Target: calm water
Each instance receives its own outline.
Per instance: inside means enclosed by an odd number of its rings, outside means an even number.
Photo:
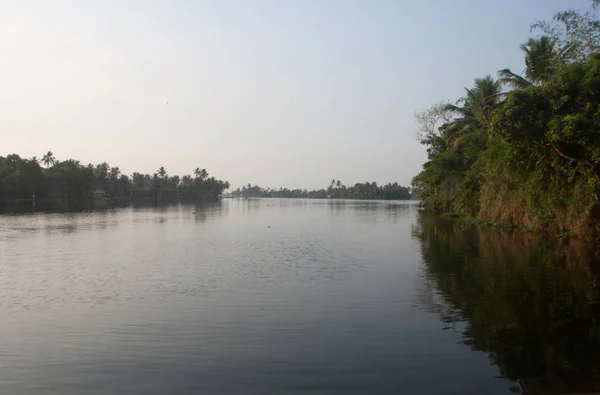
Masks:
[[[0,215],[0,394],[499,394],[597,390],[600,361],[600,312],[594,250],[584,244],[546,243],[535,236],[490,229],[479,229],[437,219],[420,212],[413,203],[300,200],[226,200],[213,206],[132,207],[79,213]]]

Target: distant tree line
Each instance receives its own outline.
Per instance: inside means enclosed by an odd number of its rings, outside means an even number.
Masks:
[[[328,188],[316,190],[296,189],[291,190],[286,188],[275,189],[267,188],[262,188],[256,185],[252,186],[251,184],[235,190],[231,193],[232,197],[251,197],[274,198],[324,198],[347,199],[369,199],[392,200],[410,200],[412,197],[411,188],[402,186],[395,182],[380,186],[375,182],[358,183],[353,186],[346,186],[339,180],[333,179]]]
[[[79,200],[88,198],[99,194],[104,197],[153,199],[162,200],[215,200],[229,187],[229,183],[210,176],[205,169],[196,168],[192,174],[181,177],[177,175],[169,176],[163,166],[152,174],[134,173],[130,176],[122,173],[119,167],[112,167],[106,162],[95,165],[90,163],[85,165],[78,160],[70,159],[58,161],[50,150],[40,160],[36,157],[25,159],[16,154],[12,154],[5,157],[0,156],[0,199],[60,199]]]

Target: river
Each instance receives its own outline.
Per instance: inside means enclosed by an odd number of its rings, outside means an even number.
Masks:
[[[419,210],[414,202],[259,199],[241,200],[226,199],[216,204],[105,208],[81,212],[6,214],[0,217],[0,394],[12,394],[341,394],[495,394],[599,391],[600,353],[600,313],[597,258],[593,247],[583,242],[550,241],[523,232],[474,227],[438,218]]]

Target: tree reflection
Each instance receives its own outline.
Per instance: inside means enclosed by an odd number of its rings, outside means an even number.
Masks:
[[[600,310],[598,281],[596,246],[579,241],[548,241],[531,234],[470,226],[434,217],[426,213],[420,213],[418,222],[413,231],[414,236],[420,243],[425,269],[424,283],[419,296],[420,303],[439,315],[449,326],[458,320],[465,321],[462,330],[465,344],[474,349],[488,352],[490,361],[498,366],[503,376],[521,382],[524,393],[566,393],[600,391]]]

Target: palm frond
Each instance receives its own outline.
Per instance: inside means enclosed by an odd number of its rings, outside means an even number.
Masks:
[[[450,111],[463,116],[468,116],[471,114],[470,113],[466,108],[457,106],[452,104],[447,104],[444,108],[445,110]]]
[[[498,71],[498,75],[499,79],[502,83],[513,87],[518,89],[527,87],[532,85],[532,83],[526,79],[519,75],[514,73],[509,69],[503,69]]]

